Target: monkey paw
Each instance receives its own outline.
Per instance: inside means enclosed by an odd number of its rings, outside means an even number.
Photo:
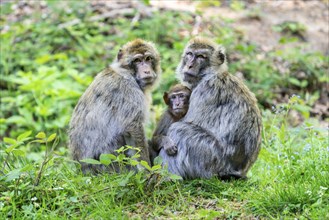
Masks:
[[[176,154],[177,152],[177,147],[175,144],[174,146],[166,147],[165,150],[168,155],[172,156]]]
[[[176,154],[177,152],[177,147],[171,140],[171,143],[167,143],[166,147],[165,145],[164,148],[165,150],[168,155],[172,156]]]
[[[161,148],[163,148],[168,155],[171,156],[175,155],[177,152],[177,147],[173,140],[167,136],[163,136],[161,142]]]

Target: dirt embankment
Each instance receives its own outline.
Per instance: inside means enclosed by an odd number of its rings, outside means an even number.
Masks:
[[[256,44],[265,50],[272,50],[287,46],[278,43],[284,32],[275,31],[273,27],[290,23],[300,25],[295,35],[300,38],[305,50],[310,51],[319,51],[329,56],[329,4],[324,1],[307,1],[299,0],[271,1],[267,0],[263,1],[255,0],[244,1],[241,9],[233,10],[230,6],[229,1],[225,1],[218,7],[201,7],[203,12],[202,17],[207,18],[218,16],[233,20],[232,27],[242,31],[247,40]],[[151,0],[151,5],[155,7],[176,10],[189,11],[193,13],[200,9],[200,2],[196,1],[161,1]],[[296,46],[297,43],[288,46]]]

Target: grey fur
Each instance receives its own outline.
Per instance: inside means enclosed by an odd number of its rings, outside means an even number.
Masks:
[[[172,124],[169,129],[167,135],[176,143],[178,150],[177,155],[173,156],[168,155],[164,150],[160,150],[160,155],[167,166],[170,172],[177,174],[186,179],[201,178],[209,178],[216,175],[220,178],[244,178],[251,167],[257,158],[260,149],[261,137],[261,117],[254,94],[245,86],[241,80],[227,72],[226,57],[223,48],[217,45],[212,41],[201,38],[195,38],[189,42],[186,47],[185,51],[192,45],[196,44],[201,48],[208,46],[214,48],[209,67],[201,71],[203,76],[198,82],[192,83],[187,83],[192,89],[189,109],[185,117],[178,122]],[[183,58],[177,69],[177,73],[184,83],[183,76],[183,69],[185,64]],[[225,60],[219,61],[218,57]],[[217,56],[221,54],[224,56]]]
[[[149,143],[149,147],[150,157],[151,163],[157,157],[161,148],[165,148],[166,153],[169,155],[175,155],[177,152],[177,147],[175,144],[167,135],[168,130],[171,124],[178,121],[185,116],[188,110],[189,104],[189,98],[191,94],[191,90],[187,87],[181,84],[176,84],[170,88],[168,92],[165,92],[163,97],[167,107],[166,111],[162,115],[153,134],[153,136]]]
[[[156,79],[161,72],[160,67],[160,57],[153,44],[140,40],[135,40],[124,45],[122,50],[120,50],[121,59],[114,61],[112,65],[97,75],[94,80],[81,97],[72,115],[69,132],[69,144],[73,159],[79,161],[86,158],[99,159],[100,154],[105,153],[113,153],[122,146],[127,145],[133,145],[140,148],[141,159],[150,163],[149,158],[148,146],[146,141],[143,123],[144,124],[149,104],[146,96],[149,95],[149,88],[143,88],[137,83],[135,73],[129,66],[129,60],[134,52],[133,48],[141,49],[138,45],[143,44],[142,51],[151,50],[155,58],[155,65],[154,69]],[[97,172],[106,170],[105,166],[81,163],[83,172]],[[114,167],[114,171],[119,171],[118,167]],[[128,152],[129,156],[133,152]]]
[[[161,148],[166,147],[165,151],[166,151],[168,155],[172,155],[176,153],[177,149],[177,147],[173,141],[167,136],[166,137],[169,128],[171,124],[175,122],[173,117],[169,112],[169,110],[166,110],[162,115],[158,123],[155,131],[154,131],[152,139],[149,142],[149,146],[150,160],[152,164],[154,160],[159,154],[159,152]]]

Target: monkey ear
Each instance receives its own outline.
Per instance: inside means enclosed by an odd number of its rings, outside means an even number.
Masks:
[[[219,65],[220,65],[227,61],[226,58],[226,54],[225,49],[222,45],[218,45],[215,50],[215,59],[217,64],[217,61]]]
[[[167,106],[168,104],[168,107],[170,103],[169,100],[168,93],[166,92],[164,92],[163,98]]]
[[[217,57],[219,61],[220,65],[224,63],[226,58],[224,53],[223,53],[221,49],[219,51],[218,49],[217,56]]]
[[[117,60],[121,60],[122,56],[123,56],[123,52],[122,49],[120,49],[117,55]]]

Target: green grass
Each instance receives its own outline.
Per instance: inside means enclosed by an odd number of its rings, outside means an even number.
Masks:
[[[306,126],[302,128],[286,130],[277,118],[281,117],[268,112],[265,123],[271,123],[271,127],[265,130],[263,134],[265,140],[259,158],[249,174],[249,179],[245,181],[235,181],[225,182],[217,179],[185,181],[173,180],[171,176],[158,167],[138,173],[106,174],[95,176],[82,176],[77,165],[66,157],[66,149],[51,150],[52,138],[40,136],[33,141],[28,137],[18,138],[22,144],[10,150],[10,146],[16,145],[15,140],[5,138],[6,146],[6,156],[1,159],[11,166],[3,165],[5,175],[1,177],[1,191],[0,206],[3,217],[18,218],[48,218],[52,219],[61,218],[106,218],[110,216],[114,218],[138,218],[142,219],[159,217],[166,218],[205,218],[211,219],[215,217],[223,218],[250,217],[279,218],[283,217],[290,218],[296,217],[301,218],[320,219],[328,215],[329,195],[328,191],[329,181],[329,160],[327,131]],[[30,150],[36,147],[47,148],[48,156],[36,161],[30,159],[23,149],[28,146]],[[41,170],[43,161],[48,161]],[[43,143],[49,138],[49,143]],[[28,140],[32,144],[25,144]],[[22,152],[15,151],[21,148]]]
[[[67,2],[72,12],[68,13],[60,5],[48,3],[49,11],[46,18],[37,13],[23,17],[18,21],[11,22],[7,16],[12,13],[11,3],[1,4],[0,27],[8,26],[10,29],[1,29],[0,68],[1,77],[0,146],[0,219],[180,219],[295,219],[329,219],[329,154],[328,129],[323,128],[317,119],[311,117],[310,110],[314,103],[320,96],[319,91],[328,81],[328,57],[316,52],[306,53],[299,48],[282,51],[272,51],[262,56],[258,46],[244,42],[241,34],[229,26],[230,21],[218,22],[220,18],[205,22],[209,25],[208,36],[227,47],[229,54],[234,53],[242,58],[230,63],[230,72],[243,72],[248,87],[257,95],[263,115],[262,149],[258,159],[248,174],[248,180],[223,182],[217,179],[185,181],[178,180],[157,165],[151,168],[142,163],[146,170],[137,173],[105,174],[94,176],[82,175],[78,164],[70,159],[67,147],[67,127],[72,111],[80,96],[98,72],[112,61],[120,46],[128,41],[138,37],[154,41],[161,53],[163,74],[160,86],[153,94],[153,104],[147,131],[149,138],[156,121],[164,108],[161,95],[175,82],[175,69],[180,59],[180,55],[192,29],[193,14],[168,11],[154,14],[153,19],[145,18],[131,25],[134,14],[105,21],[92,22],[87,19],[94,14],[87,2]],[[112,161],[136,165],[136,161],[120,156],[104,155],[99,163],[108,164]],[[268,110],[280,97],[277,89],[285,88],[290,100],[274,106],[274,111]],[[289,124],[290,111],[295,111],[302,116],[303,122],[295,128]],[[82,22],[60,30],[59,25],[70,21],[79,17]],[[288,66],[287,71],[281,71],[276,67],[278,60]],[[301,79],[297,73],[301,70],[305,73]],[[239,10],[240,5],[236,5],[234,10]]]

